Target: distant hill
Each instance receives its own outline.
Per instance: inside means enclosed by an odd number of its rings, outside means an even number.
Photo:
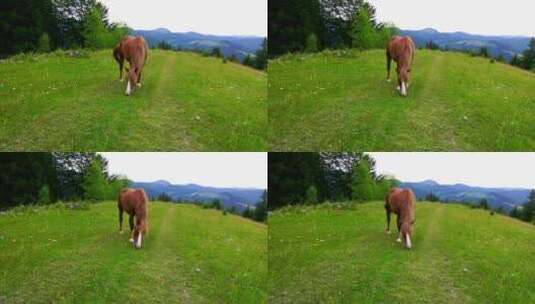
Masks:
[[[463,184],[445,185],[440,184],[432,180],[428,180],[421,182],[403,182],[400,186],[412,189],[418,199],[424,199],[427,194],[432,193],[444,201],[453,201],[464,202],[470,204],[477,204],[482,198],[486,199],[491,207],[496,208],[502,206],[505,210],[509,211],[516,206],[523,205],[526,201],[531,189],[515,188],[495,188],[475,187]]]
[[[166,193],[175,200],[194,201],[209,203],[218,198],[224,206],[228,208],[234,207],[240,211],[245,210],[249,205],[252,209],[260,200],[264,189],[246,188],[224,188],[210,187],[193,184],[179,185],[175,185],[163,180],[152,182],[134,182],[132,187],[144,189],[150,197],[156,197],[162,193]]]
[[[511,59],[514,54],[521,54],[524,50],[528,48],[530,37],[518,36],[492,36],[476,35],[462,32],[444,33],[431,28],[420,30],[402,30],[400,34],[412,37],[417,46],[423,47],[427,42],[432,41],[437,44],[442,48],[461,50],[477,50],[483,47],[487,47],[491,55],[495,57],[501,54],[507,59]]]
[[[183,49],[211,51],[214,48],[218,47],[225,56],[229,56],[234,55],[241,60],[249,54],[254,55],[256,51],[260,48],[264,37],[250,36],[222,36],[202,34],[194,32],[178,33],[174,33],[167,29],[163,28],[159,28],[154,30],[134,30],[133,34],[143,36],[151,46],[156,46],[160,41],[165,41],[175,47],[179,47]]]

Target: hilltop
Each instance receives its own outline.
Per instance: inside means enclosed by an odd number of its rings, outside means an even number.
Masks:
[[[287,55],[270,62],[269,68],[268,109],[270,122],[268,139],[271,151],[496,151],[523,151],[535,149],[535,74],[501,63],[491,63],[488,59],[471,57],[465,54],[449,52],[418,50],[412,70],[412,84],[407,98],[401,98],[396,91],[394,82],[386,82],[386,62],[384,50],[359,51],[341,50],[307,55]],[[395,76],[395,64],[392,71]]]
[[[532,256],[535,251],[535,226],[501,215],[491,216],[488,211],[470,209],[465,206],[417,202],[415,229],[412,249],[408,250],[395,241],[395,232],[390,235],[385,234],[385,217],[383,201],[363,204],[349,204],[321,205],[314,207],[290,207],[275,212],[269,216],[269,302],[300,303],[322,302],[335,303],[480,303],[491,300],[496,303],[530,303],[535,301],[535,291],[532,283],[535,272]]]
[[[136,251],[128,241],[129,233],[119,234],[116,203],[112,201],[91,205],[89,210],[68,210],[61,204],[46,208],[30,208],[23,212],[11,211],[0,215],[0,303],[39,303],[62,302],[93,303],[97,302],[118,303],[132,302],[207,303],[221,302],[234,303],[261,303],[266,301],[267,262],[267,226],[230,214],[224,215],[219,211],[204,209],[192,205],[151,202],[149,208],[149,231],[142,249]],[[128,217],[124,224],[128,227]]]
[[[109,50],[95,52],[79,51],[79,56],[68,56],[69,52],[56,52],[51,54],[15,56],[0,63],[0,125],[0,150],[9,151],[260,151],[266,149],[267,116],[266,111],[267,95],[266,90],[267,74],[230,62],[225,63],[220,59],[187,52],[176,52],[151,50],[142,78],[143,87],[129,97],[124,95],[126,85],[118,80],[119,70]]]

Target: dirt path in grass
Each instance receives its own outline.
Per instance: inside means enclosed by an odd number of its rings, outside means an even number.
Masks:
[[[440,205],[430,214],[426,222],[426,226],[422,227],[416,226],[416,233],[423,233],[423,237],[419,237],[418,247],[413,259],[408,265],[407,273],[409,276],[408,280],[414,283],[415,286],[419,286],[418,295],[422,300],[437,303],[468,303],[471,299],[463,291],[455,286],[455,281],[449,274],[453,266],[451,264],[447,255],[437,243],[444,237],[441,235],[448,232],[444,230],[445,206]]]
[[[455,130],[455,126],[445,118],[452,116],[445,101],[440,99],[444,92],[448,88],[444,88],[444,77],[448,77],[443,72],[443,67],[445,63],[445,54],[438,54],[434,57],[425,79],[421,85],[423,88],[419,93],[414,100],[410,101],[415,103],[408,113],[407,121],[411,124],[410,129],[422,134],[428,134],[430,129],[436,131],[429,137],[431,141],[426,146],[426,150],[433,150],[434,147],[439,148],[445,141],[453,152],[460,149]]]
[[[180,147],[180,151],[197,151],[202,149],[199,143],[190,138],[185,128],[185,124],[180,123],[181,107],[175,105],[181,102],[168,92],[173,92],[173,88],[179,85],[174,74],[177,69],[177,60],[178,56],[172,54],[166,57],[161,70],[152,72],[150,80],[154,84],[148,84],[150,90],[150,94],[145,101],[137,111],[139,122],[133,122],[137,131],[132,133],[139,134],[135,138],[135,142],[141,146],[133,148],[139,150],[166,151],[172,147],[166,147],[171,140],[174,147]],[[172,139],[158,131],[166,126],[173,126]],[[142,136],[150,129],[149,133],[155,135],[151,137]]]

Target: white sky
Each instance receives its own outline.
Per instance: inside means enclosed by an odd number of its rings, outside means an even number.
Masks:
[[[132,28],[146,30],[161,28],[166,28],[174,32],[184,32],[193,31],[207,34],[226,35],[251,35],[267,37],[267,0],[149,0],[99,0],[109,8],[109,15],[112,22],[125,22]]]
[[[431,27],[443,32],[451,32],[460,31],[477,34],[492,35],[514,35],[535,36],[535,0],[510,0],[506,1],[486,0],[367,0],[377,8],[377,15],[380,22],[392,22],[401,29],[421,29]]]
[[[148,153],[137,153],[119,152],[117,153],[101,153],[109,162],[109,173],[114,174],[125,175],[130,179],[137,182],[152,182],[158,180],[165,180],[173,184],[186,184],[193,183],[205,186],[226,187],[241,187],[246,188],[250,187],[267,189],[267,153]]]
[[[535,188],[535,153],[368,153],[375,158],[378,173],[392,175],[403,182],[417,182],[431,179],[442,184],[450,184],[461,183],[473,186],[494,187],[508,187]]]

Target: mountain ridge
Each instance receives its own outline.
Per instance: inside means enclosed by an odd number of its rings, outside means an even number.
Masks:
[[[531,37],[519,35],[491,35],[473,34],[461,31],[451,32],[441,32],[433,28],[426,28],[419,30],[401,30],[399,34],[403,35],[410,36],[418,47],[424,47],[427,43],[431,41],[437,44],[440,48],[445,49],[468,51],[476,51],[483,47],[487,47],[490,54],[495,57],[502,55],[507,59],[511,59],[515,54],[520,55],[528,46]]]
[[[137,188],[143,188],[152,199],[164,193],[170,196],[173,200],[177,200],[193,202],[210,203],[215,199],[219,199],[223,206],[227,208],[236,208],[239,212],[249,208],[254,208],[256,204],[260,201],[262,194],[266,190],[252,187],[219,187],[198,185],[194,183],[182,184],[173,184],[165,180],[157,180],[153,182],[133,182],[131,186]]]
[[[194,31],[182,32],[173,32],[166,28],[157,28],[152,30],[133,30],[132,34],[142,36],[146,39],[150,46],[155,46],[160,42],[165,41],[175,48],[180,48],[190,50],[206,51],[209,52],[215,48],[219,48],[224,56],[235,56],[242,61],[247,55],[254,56],[255,52],[260,48],[265,37],[250,35],[219,35],[199,33]]]
[[[511,211],[514,207],[523,205],[527,201],[529,193],[531,189],[519,187],[494,187],[472,186],[463,183],[449,184],[441,184],[433,180],[428,180],[420,182],[401,182],[399,186],[412,189],[418,199],[424,199],[428,194],[432,193],[437,196],[443,201],[453,201],[471,204],[478,204],[481,199],[486,199],[490,206],[496,209],[501,207],[507,211]]]

